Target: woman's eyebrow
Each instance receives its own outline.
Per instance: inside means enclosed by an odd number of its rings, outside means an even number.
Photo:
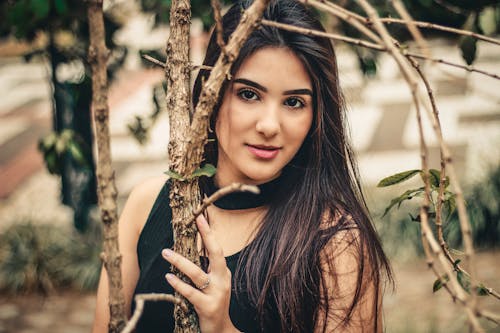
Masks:
[[[285,95],[308,95],[312,96],[313,94],[313,93],[310,89],[304,88],[306,89],[300,89],[288,90],[283,93]]]
[[[233,83],[240,83],[251,86],[255,88],[264,92],[268,92],[267,88],[264,87],[258,83],[250,80],[248,79],[241,78],[233,79]],[[312,90],[305,88],[303,89],[298,89],[288,90],[283,92],[283,95],[308,95],[312,96],[313,94]]]
[[[234,83],[240,83],[248,85],[253,87],[264,92],[267,92],[267,89],[261,85],[253,81],[246,79],[242,78],[238,78],[233,80]]]

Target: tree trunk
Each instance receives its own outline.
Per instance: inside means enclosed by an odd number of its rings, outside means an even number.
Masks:
[[[118,246],[118,225],[116,201],[117,193],[114,181],[114,173],[111,164],[109,129],[109,112],[107,100],[107,75],[106,68],[109,52],[105,44],[105,35],[103,17],[102,0],[88,0],[88,14],[90,41],[88,57],[92,72],[92,108],[95,124],[95,134],[97,145],[97,168],[98,198],[104,230],[104,252],[102,256],[108,276],[109,288],[109,304],[110,312],[109,333],[121,332],[126,323],[125,304],[122,292],[121,263],[121,257]]]

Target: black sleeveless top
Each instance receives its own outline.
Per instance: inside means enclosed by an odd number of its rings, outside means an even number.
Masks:
[[[170,272],[170,265],[161,255],[162,249],[173,247],[173,232],[171,223],[172,213],[169,204],[169,198],[170,182],[167,181],[159,193],[138,240],[137,251],[140,273],[134,294],[151,293],[160,293],[173,294],[174,290],[168,283],[165,278],[166,273]],[[232,274],[232,288],[229,313],[233,324],[237,329],[245,333],[256,332],[279,332],[280,323],[278,313],[272,305],[263,330],[258,319],[256,308],[249,300],[243,288],[235,289],[235,273],[241,251],[233,255],[226,257],[226,263]],[[136,327],[136,333],[169,333],[174,331],[173,304],[165,301],[147,301],[145,305],[142,315]],[[250,195],[243,193],[234,193],[216,202],[217,206],[224,209],[241,209],[261,206],[266,197],[265,193],[271,194],[276,186],[277,181],[272,182],[259,186],[262,195]],[[208,184],[208,192],[214,192],[215,186]],[[135,302],[132,302],[132,313],[135,307]]]

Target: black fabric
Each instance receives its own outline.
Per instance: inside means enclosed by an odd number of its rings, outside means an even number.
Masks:
[[[165,274],[170,272],[170,265],[161,255],[161,249],[173,247],[173,232],[171,224],[172,213],[169,204],[169,195],[170,183],[166,182],[156,200],[146,222],[138,241],[137,250],[140,273],[139,279],[133,294],[150,293],[162,293],[173,294],[173,288],[166,282]],[[241,252],[226,257],[226,263],[232,274],[233,279],[229,313],[234,326],[241,331],[246,333],[257,332],[262,332],[257,317],[256,308],[249,301],[244,287],[236,289],[235,274]],[[146,302],[143,313],[137,325],[136,333],[169,333],[174,331],[173,306],[170,302]],[[265,332],[279,332],[279,317],[277,313],[272,313],[274,321],[266,323]],[[238,201],[230,207],[241,207],[241,201],[249,198],[238,196],[232,200]],[[132,303],[132,312],[135,307],[135,302]],[[253,204],[261,201],[257,200],[252,200]],[[240,286],[245,286],[243,282]]]

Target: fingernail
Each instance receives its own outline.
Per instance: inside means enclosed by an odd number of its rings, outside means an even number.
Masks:
[[[171,281],[175,279],[175,276],[173,274],[169,273],[168,272],[165,276],[168,281]]]
[[[162,255],[165,257],[170,257],[173,253],[173,251],[169,249],[165,249],[162,251]]]

